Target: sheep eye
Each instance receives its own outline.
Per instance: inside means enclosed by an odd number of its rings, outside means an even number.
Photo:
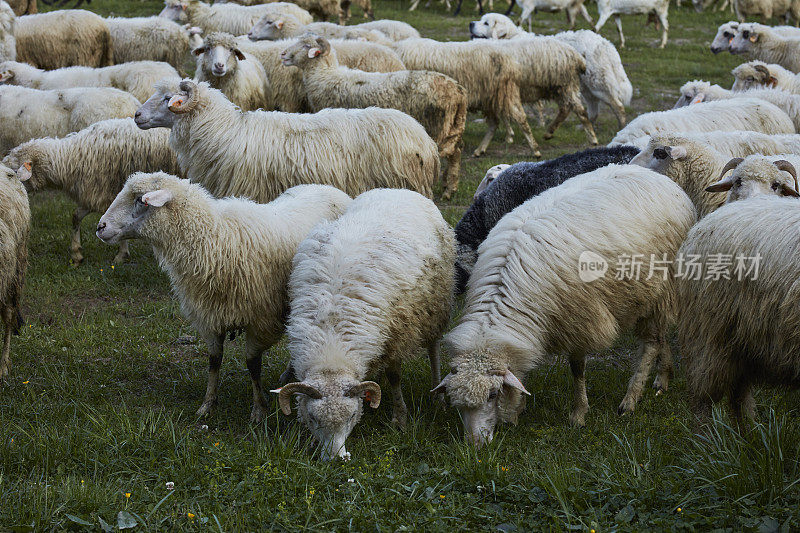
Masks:
[[[489,399],[490,401],[495,399],[498,395],[498,391],[494,390],[492,391],[491,391],[489,395]]]
[[[135,198],[135,204],[138,205],[145,205],[143,201],[141,196],[139,196]]]
[[[743,31],[743,33],[742,34],[745,39],[749,38],[749,31]]]
[[[777,191],[779,189],[780,185],[778,182],[773,182],[771,187],[772,189]]]
[[[740,187],[742,185],[742,181],[741,178],[737,178],[735,181],[735,183],[736,187]]]
[[[734,35],[729,32],[725,32],[723,33],[724,37],[730,38]]]

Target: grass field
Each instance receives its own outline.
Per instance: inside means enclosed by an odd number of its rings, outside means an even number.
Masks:
[[[28,323],[22,336],[14,338],[12,375],[0,388],[0,530],[25,531],[100,529],[252,531],[263,530],[452,531],[458,529],[514,531],[619,531],[652,530],[786,531],[800,529],[800,398],[795,394],[764,390],[756,392],[760,423],[742,438],[728,428],[724,412],[711,430],[698,437],[688,412],[681,369],[669,393],[657,397],[648,390],[633,417],[620,418],[615,413],[630,374],[633,339],[625,335],[617,346],[592,358],[587,375],[591,411],[582,430],[567,427],[570,379],[567,365],[559,359],[529,376],[526,385],[533,395],[517,427],[501,427],[493,444],[478,452],[462,443],[460,420],[454,410],[437,407],[428,395],[429,373],[424,357],[404,370],[405,390],[412,417],[404,434],[390,427],[390,404],[367,413],[348,441],[353,461],[320,463],[308,451],[308,436],[276,408],[263,427],[248,424],[251,396],[240,339],[228,345],[217,413],[202,422],[193,416],[204,394],[207,362],[204,345],[192,341],[193,329],[184,321],[149,248],[133,242],[131,263],[115,268],[110,265],[116,250],[99,242],[90,230],[99,215],[90,216],[85,223],[83,266],[68,266],[69,224],[73,205],[60,194],[44,193],[32,198],[33,228],[25,308]],[[683,82],[697,77],[730,86],[730,69],[740,61],[729,55],[712,56],[707,47],[717,28],[730,14],[696,13],[685,5],[670,12],[671,37],[666,50],[656,49],[658,34],[641,16],[622,19],[629,47],[620,53],[635,90],[629,115],[671,107]],[[438,3],[409,14],[406,2],[376,0],[377,16],[407,20],[426,36],[444,40],[465,40],[474,3],[465,3],[464,16],[453,18]],[[500,162],[516,162],[528,157],[522,145],[504,146],[499,132],[484,159],[464,158],[461,186],[455,198],[441,208],[450,222],[457,222],[486,168]],[[546,143],[532,121],[545,158],[583,148],[586,138],[573,117]],[[105,15],[149,15],[161,10],[157,0],[94,0],[89,8]],[[282,344],[265,359],[264,385],[275,385],[289,355]],[[549,34],[566,27],[562,15],[539,15],[534,30]],[[603,144],[617,131],[612,114],[603,108],[597,133]],[[470,115],[465,154],[475,148],[485,127]],[[604,35],[617,43],[613,22],[604,28]]]

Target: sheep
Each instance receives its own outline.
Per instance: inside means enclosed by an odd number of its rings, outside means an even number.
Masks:
[[[739,23],[734,21],[730,21],[719,26],[717,33],[711,45],[711,49],[712,53],[717,54],[723,51],[730,51],[730,45],[739,30]],[[772,26],[772,31],[784,37],[796,37],[800,38],[800,29],[792,26]]]
[[[479,256],[469,281],[464,310],[456,327],[444,337],[451,357],[451,371],[433,392],[445,391],[462,416],[468,440],[480,445],[492,440],[496,421],[515,422],[524,406],[522,394],[529,394],[521,382],[526,373],[543,363],[546,354],[567,354],[573,377],[573,404],[569,422],[583,427],[588,407],[584,374],[586,352],[609,349],[622,330],[634,326],[640,340],[639,363],[618,412],[633,412],[653,363],[661,359],[655,386],[666,390],[672,368],[667,333],[674,316],[673,258],[695,219],[694,207],[684,192],[668,178],[638,166],[613,164],[568,180],[525,202],[498,222],[479,249]],[[651,263],[649,275],[634,269],[634,257],[660,261]],[[617,261],[617,273],[606,273],[608,261]]]
[[[202,39],[196,37],[203,31],[199,28],[185,28],[172,21],[162,17],[152,16],[133,18],[107,18],[113,45],[115,64],[138,61],[156,61],[168,63],[181,73],[185,75],[185,65],[191,51],[202,43]]]
[[[306,35],[282,53],[283,65],[299,67],[302,72],[304,85],[312,110],[317,111],[327,108],[364,108],[372,106],[397,109],[406,113],[418,121],[438,146],[439,156],[448,160],[448,167],[445,175],[443,198],[448,200],[458,187],[460,162],[467,111],[467,98],[465,90],[455,80],[437,72],[417,71],[402,71],[390,73],[371,73],[340,67],[335,53],[326,39],[313,35]]]
[[[425,70],[439,72],[451,77],[466,89],[470,109],[483,111],[488,126],[485,136],[472,155],[479,157],[485,153],[500,120],[506,123],[515,122],[522,131],[534,157],[540,157],[541,153],[530,129],[520,95],[520,87],[522,79],[521,65],[513,56],[513,52],[498,44],[482,41],[458,42],[440,42],[428,39],[406,39],[395,43],[393,47],[409,70]]]
[[[562,156],[551,160],[535,163],[526,162],[510,165],[508,169],[504,169],[480,195],[476,190],[476,198],[457,224],[455,230],[458,243],[458,256],[455,269],[456,275],[456,291],[459,295],[464,292],[470,274],[477,259],[479,247],[501,218],[526,201],[551,188],[559,185],[572,177],[592,171],[610,164],[627,164],[640,150],[631,146],[620,146],[612,148],[600,147]]]
[[[625,40],[623,35],[620,15],[637,15],[644,14],[648,15],[648,24],[652,19],[657,30],[660,22],[662,29],[662,34],[659,48],[664,48],[667,42],[669,25],[668,18],[669,0],[638,0],[634,1],[624,0],[598,0],[598,21],[594,28],[597,33],[610,17],[614,16],[620,39],[620,47],[625,48]]]
[[[522,7],[522,12],[519,19],[519,26],[522,27],[522,25],[527,19],[529,32],[532,28],[532,19],[534,14],[538,11],[547,12],[551,13],[556,12],[565,11],[570,30],[574,28],[577,15],[581,15],[590,24],[594,23],[592,19],[585,8],[583,0],[520,0],[518,4]]]
[[[101,68],[83,67],[68,67],[51,71],[45,71],[23,63],[9,62],[0,63],[0,84],[14,85],[43,90],[51,90],[81,87],[112,87],[128,92],[141,102],[145,101],[150,95],[156,82],[166,78],[180,79],[178,73],[169,63],[146,61],[141,61]]]
[[[743,23],[749,18],[760,15],[763,22],[774,17],[784,17],[788,20],[790,16],[796,21],[800,20],[800,3],[796,0],[731,0],[734,11],[739,22]]]
[[[393,41],[398,41],[411,38],[420,38],[421,36],[418,30],[406,22],[396,20],[384,19],[357,24],[356,27],[367,30],[375,30],[379,31]]]
[[[2,0],[0,0],[0,61],[14,61],[16,58],[16,40],[14,35],[16,23],[16,18],[10,6]]]
[[[477,200],[484,192],[503,171],[511,166],[510,164],[499,164],[489,168],[486,172],[484,177],[477,187],[473,196],[473,200]],[[533,163],[533,165],[537,165],[540,163]]]
[[[728,162],[723,169],[718,181],[706,188],[706,192],[715,193],[726,192],[725,203],[743,200],[760,195],[789,196],[799,198],[798,186],[795,166],[800,160],[800,156],[794,155],[781,155],[775,156],[751,155],[745,158],[735,158]],[[730,170],[734,170],[730,175],[725,174]]]
[[[310,110],[302,78],[302,72],[296,67],[285,67],[280,56],[285,48],[291,45],[292,41],[266,41],[252,42],[247,39],[238,38],[239,50],[256,58],[263,66],[268,78],[272,95],[270,105],[264,108],[290,112],[306,112]],[[398,55],[387,47],[373,43],[341,40],[329,40],[341,64],[350,68],[371,72],[392,72],[406,69]]]
[[[800,72],[800,36],[790,37],[783,37],[777,32],[773,31],[770,27],[755,23],[740,24],[737,33],[730,44],[730,53],[735,54],[748,54],[755,59],[770,63],[775,63],[795,73]]]
[[[61,137],[85,128],[94,123],[111,118],[132,117],[140,104],[132,95],[114,88],[80,88],[60,90],[44,91],[22,87],[0,85],[0,157],[4,156],[13,148],[31,139],[50,136]]]
[[[586,109],[590,120],[594,123],[597,117],[599,102],[605,102],[612,110],[622,128],[626,122],[624,106],[629,105],[632,97],[632,86],[627,76],[616,48],[606,39],[591,31],[583,30],[575,32],[561,32],[552,37],[571,46],[583,56],[587,69],[580,75],[581,85],[581,93],[586,104]],[[520,39],[536,35],[524,31],[515,26],[509,17],[495,13],[490,13],[482,16],[481,20],[470,22],[470,36],[497,39]]]
[[[339,0],[298,0],[293,2],[303,9],[307,11],[313,16],[325,21],[329,19],[333,19],[342,20],[344,16],[342,8]],[[248,6],[271,3],[271,0],[234,0],[238,4]],[[219,4],[227,2],[227,0],[216,0],[214,4]]]
[[[252,423],[261,423],[266,413],[266,405],[261,386],[261,355],[281,338],[284,328],[284,319],[288,311],[287,286],[293,257],[299,244],[317,223],[340,216],[351,200],[340,190],[329,186],[305,185],[290,188],[271,203],[262,205],[240,198],[215,199],[199,185],[162,172],[149,174],[140,172],[131,176],[99,222],[96,235],[107,244],[118,244],[124,240],[140,238],[152,245],[154,254],[163,270],[167,273],[182,311],[208,345],[210,363],[208,385],[204,400],[196,414],[201,417],[209,414],[215,406],[225,335],[243,329],[246,334],[246,358],[253,389]]]
[[[37,0],[9,0],[9,4],[16,16],[20,16],[34,14],[38,13],[38,9]]]
[[[414,119],[396,110],[369,108],[365,110],[327,110],[307,115],[258,111],[242,113],[219,92],[206,84],[185,80],[179,83],[161,83],[152,97],[137,111],[135,121],[140,128],[171,127],[170,144],[177,153],[179,166],[189,179],[203,184],[215,197],[244,196],[261,203],[270,201],[291,186],[304,183],[332,184],[352,195],[377,187],[408,188],[431,198],[433,185],[439,174],[439,160],[436,145]]]
[[[364,18],[374,22],[374,12],[372,7],[371,0],[354,0],[356,4],[362,9]],[[350,10],[351,0],[341,0],[341,7],[339,23],[343,25],[347,23],[350,19]]]
[[[12,334],[19,334],[24,322],[21,312],[21,300],[27,264],[29,232],[31,218],[28,197],[20,180],[26,179],[24,173],[18,173],[0,164],[0,319],[4,326],[4,340],[0,362],[0,381],[9,374],[11,366],[10,351]]]
[[[212,87],[219,90],[243,111],[274,108],[273,94],[263,65],[253,56],[241,51],[235,37],[229,34],[216,32],[207,35],[202,46],[193,51],[197,58],[196,81],[206,81]]]
[[[51,12],[25,16],[17,18],[15,31],[17,54],[17,60],[44,69],[49,70],[72,66],[104,67],[113,65],[113,45],[108,25],[102,17],[85,10],[59,10]]]
[[[690,232],[679,253],[688,256],[731,258],[727,276],[683,277],[677,281],[677,294],[681,303],[678,336],[692,409],[702,417],[710,417],[712,405],[727,395],[731,415],[738,427],[742,426],[744,416],[755,418],[755,405],[751,390],[752,385],[766,385],[796,388],[800,385],[797,336],[794,332],[798,320],[796,294],[796,252],[800,245],[797,232],[791,229],[800,224],[800,203],[793,197],[785,198],[768,195],[760,195],[754,198],[725,205],[699,222]]]
[[[692,0],[692,4],[697,12],[701,12],[709,8],[720,0]],[[721,12],[729,7],[733,13],[733,6],[730,2],[730,0],[722,0],[722,3],[715,10]],[[681,4],[677,4],[678,6]]]
[[[189,24],[200,27],[206,32],[224,32],[239,35],[246,34],[260,18],[270,14],[275,15],[290,14],[309,24],[312,20],[311,14],[294,4],[283,2],[277,2],[254,6],[243,6],[227,3],[210,5],[199,0],[165,0],[165,7],[159,15],[181,24]]]
[[[284,414],[291,415],[291,396],[298,394],[298,417],[318,441],[323,459],[351,458],[345,447],[345,440],[362,416],[362,397],[374,408],[378,407],[382,396],[380,386],[375,381],[364,381],[368,376],[385,369],[392,390],[393,408],[392,423],[402,428],[406,426],[407,408],[403,399],[400,380],[402,363],[414,357],[421,346],[427,348],[430,360],[433,387],[440,381],[438,341],[449,321],[452,297],[454,248],[453,232],[433,202],[414,192],[403,190],[376,189],[359,195],[338,220],[318,225],[299,246],[289,281],[290,311],[287,327],[292,368],[299,380],[274,391]]]
[[[667,176],[684,189],[696,206],[699,217],[703,217],[719,208],[725,202],[724,198],[707,194],[706,189],[717,181],[725,165],[731,158],[745,157],[752,154],[784,154],[793,152],[800,154],[800,144],[797,135],[790,136],[794,139],[774,139],[749,132],[716,132],[718,135],[690,135],[658,134],[653,136],[641,153],[632,160],[631,164],[643,166]]]
[[[767,64],[761,61],[753,61],[739,65],[731,71],[735,79],[732,89],[734,91],[746,91],[755,88],[773,88],[780,89],[795,94],[800,94],[800,81],[795,74],[776,64]]]
[[[795,133],[795,127],[789,116],[778,107],[761,99],[749,98],[738,98],[733,101],[720,101],[703,103],[699,105],[665,111],[645,113],[634,119],[613,138],[609,145],[632,144],[642,149],[647,143],[649,136],[657,133],[706,132],[721,130],[725,131],[736,130],[756,131],[771,134]]]
[[[389,46],[394,42],[380,31],[372,29],[362,29],[357,26],[343,26],[327,22],[304,23],[290,15],[266,15],[255,24],[248,34],[249,39],[254,41],[269,40],[273,41],[282,39],[297,38],[307,33],[313,33],[331,39],[359,39]]]
[[[20,172],[25,168],[29,176],[25,184],[28,191],[34,192],[46,189],[63,190],[78,206],[72,216],[73,231],[70,248],[71,264],[78,265],[83,261],[80,230],[82,219],[91,212],[104,213],[122,188],[126,179],[136,171],[162,171],[179,174],[175,153],[169,146],[169,130],[158,128],[146,131],[140,130],[131,118],[103,120],[64,138],[42,138],[28,141],[13,149],[3,160],[4,165]],[[113,262],[120,265],[129,257],[127,241],[124,240]]]
[[[800,132],[800,95],[795,95],[778,89],[755,89],[744,92],[731,91],[703,81],[695,80],[684,85],[681,89],[682,95],[676,103],[676,107],[705,102],[731,99],[736,98],[760,99],[773,104],[783,110],[792,119],[796,131]]]

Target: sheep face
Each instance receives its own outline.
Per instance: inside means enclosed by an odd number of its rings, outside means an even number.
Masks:
[[[630,162],[630,164],[644,167],[667,176],[672,176],[671,168],[673,164],[685,160],[689,152],[685,146],[670,141],[670,139],[661,137],[651,139],[647,146],[636,156]]]
[[[156,91],[135,113],[134,120],[138,127],[144,130],[159,127],[171,128],[178,116],[189,112],[196,107],[199,97],[196,83],[189,80],[184,80],[177,84],[171,81],[164,80],[156,84]]]
[[[268,40],[281,40],[284,36],[283,28],[285,23],[282,17],[274,17],[268,15],[259,20],[253,27],[248,34],[248,38],[253,41]]]
[[[729,22],[720,26],[716,35],[711,45],[711,49],[712,53],[717,54],[730,48],[731,43],[736,35],[739,24],[735,22]]]
[[[165,7],[159,14],[160,17],[166,18],[180,24],[185,24],[189,22],[188,15],[186,11],[189,2],[181,2],[167,1]]]
[[[97,227],[96,235],[102,241],[109,244],[117,244],[124,240],[146,237],[146,229],[147,223],[151,218],[169,216],[162,211],[174,200],[175,194],[171,187],[170,179],[175,181],[179,179],[162,173],[152,174],[137,173],[130,177],[107,211],[101,218]]]
[[[21,169],[16,171],[9,167],[4,164],[0,164],[0,176],[7,180],[12,181],[18,180],[24,182],[28,179],[27,172],[30,169]]]
[[[308,34],[300,39],[300,40],[282,52],[281,59],[284,66],[296,66],[301,68],[330,53],[330,44],[326,39],[310,34]]]
[[[690,82],[688,82],[681,87],[681,95],[672,108],[675,109],[704,101],[705,97],[705,91],[710,87],[710,83],[697,80]]]
[[[746,63],[735,68],[732,72],[735,79],[732,89],[734,91],[744,91],[756,88],[767,87],[773,88],[777,86],[778,80],[773,76],[765,65],[758,63],[759,64]]]
[[[205,72],[217,77],[223,77],[235,70],[239,61],[245,60],[245,55],[234,45],[227,43],[217,43],[207,39],[205,45],[195,50],[194,54],[199,56],[198,65]]]
[[[485,39],[509,39],[516,35],[519,31],[511,19],[504,15],[494,13],[490,13],[482,16],[480,20],[470,22],[469,27],[471,38],[476,39],[482,38]]]
[[[763,156],[754,155],[744,159],[738,158],[733,159],[724,167],[719,181],[706,188],[706,191],[712,193],[727,192],[726,204],[760,195],[770,195],[799,197],[795,167],[786,160],[773,161]],[[725,174],[730,170],[734,171],[726,177]]]
[[[760,34],[752,24],[742,24],[739,28],[739,30],[733,39],[730,44],[730,53],[735,54],[743,54],[751,52],[755,49],[760,38]]]
[[[27,143],[13,149],[2,161],[2,167],[11,169],[17,178],[24,183],[25,187],[28,192],[34,192],[43,189],[46,184],[44,181],[40,167],[40,159],[35,150],[27,150]]]
[[[484,193],[484,192],[503,171],[512,165],[507,164],[499,164],[488,169],[485,176],[476,189],[473,199],[475,200]]]
[[[10,62],[5,62],[0,65],[0,84],[14,84],[15,72],[9,64]]]

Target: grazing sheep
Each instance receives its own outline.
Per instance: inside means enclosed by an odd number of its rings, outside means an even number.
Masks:
[[[473,196],[473,200],[475,200],[483,194],[483,193],[503,171],[511,166],[510,164],[498,164],[488,169],[484,177],[477,187]],[[532,163],[536,165],[540,163]]]
[[[398,109],[416,119],[437,144],[440,157],[447,159],[448,166],[444,179],[443,198],[448,199],[458,189],[460,162],[467,111],[467,97],[464,88],[451,78],[438,72],[418,71],[402,71],[390,73],[371,73],[340,67],[335,53],[326,39],[313,35],[306,35],[282,53],[284,65],[298,67],[302,71],[304,85],[312,110],[317,111],[328,108],[366,108],[371,106]]]
[[[356,198],[338,220],[318,225],[299,246],[289,282],[290,308],[287,329],[292,368],[299,380],[276,390],[282,412],[291,415],[291,397],[298,394],[298,416],[318,441],[323,459],[350,458],[344,442],[361,417],[364,398],[376,409],[382,397],[380,385],[365,378],[385,369],[392,391],[394,425],[406,427],[407,412],[400,384],[402,363],[414,357],[422,346],[428,350],[434,387],[440,380],[438,341],[449,322],[452,295],[454,246],[453,232],[433,202],[412,191],[379,189],[366,192]]]
[[[141,61],[101,68],[83,67],[68,67],[56,70],[46,71],[21,63],[8,61],[0,64],[0,84],[14,85],[43,90],[51,90],[81,87],[111,87],[125,91],[133,95],[138,101],[143,102],[152,94],[155,83],[163,79],[180,79],[177,70],[167,63],[148,61]]]
[[[665,111],[645,113],[634,119],[613,138],[609,145],[632,144],[642,149],[647,143],[649,136],[658,133],[702,132],[739,130],[754,131],[771,134],[795,133],[795,127],[790,117],[778,107],[761,99],[749,98],[738,98],[733,101],[719,101]]]
[[[591,25],[593,22],[584,5],[584,0],[519,0],[518,4],[522,7],[522,12],[519,19],[519,28],[527,19],[528,25],[528,31],[532,31],[532,17],[539,11],[551,13],[565,11],[570,30],[574,28],[577,16],[580,14]]]
[[[261,18],[267,15],[276,15],[291,14],[305,23],[310,23],[312,19],[311,15],[297,5],[285,2],[276,2],[254,6],[244,6],[228,3],[210,5],[199,0],[165,0],[165,7],[159,15],[180,24],[188,24],[202,28],[206,33],[215,32],[222,32],[238,35],[246,34]]]
[[[440,42],[428,39],[406,39],[395,43],[393,47],[409,70],[423,70],[440,72],[454,79],[466,89],[470,108],[482,111],[486,118],[487,132],[473,155],[477,157],[485,153],[500,120],[507,124],[514,122],[519,126],[535,157],[540,157],[538,146],[532,134],[522,103],[520,92],[523,74],[520,63],[516,60],[512,51],[497,43],[483,41],[457,42]]]
[[[4,340],[0,362],[0,381],[9,373],[11,365],[10,355],[11,335],[19,333],[24,323],[21,311],[21,300],[27,264],[28,252],[27,248],[30,230],[30,211],[27,194],[20,181],[25,179],[25,173],[16,173],[7,167],[0,165],[0,319],[4,326]]]
[[[711,50],[715,55],[723,51],[730,51],[730,45],[739,30],[739,23],[734,21],[730,21],[719,26],[717,33],[711,45]],[[772,31],[784,37],[796,37],[800,38],[800,29],[793,26],[772,26]]]
[[[776,64],[767,64],[761,61],[753,61],[739,65],[731,72],[735,79],[732,89],[734,91],[745,91],[756,88],[773,88],[780,89],[795,94],[800,94],[800,81],[795,74]]]
[[[307,11],[313,16],[323,21],[331,19],[343,20],[344,15],[341,7],[340,0],[296,0],[294,3],[303,9]],[[272,3],[272,0],[232,0],[237,4],[248,6]],[[227,3],[227,0],[216,0],[215,4]]]
[[[723,169],[718,181],[706,188],[706,192],[715,193],[726,192],[725,203],[729,203],[754,197],[760,195],[789,196],[799,198],[798,186],[795,166],[800,160],[800,156],[794,155],[782,155],[769,157],[761,155],[752,155],[745,158],[735,158],[728,162]],[[730,175],[725,174],[730,170],[734,170]]]
[[[800,72],[800,35],[793,37],[783,37],[777,32],[766,26],[755,23],[748,23],[739,25],[738,31],[730,44],[730,53],[735,54],[748,54],[755,59],[770,63],[775,63],[795,73]]]
[[[38,13],[38,9],[37,0],[9,0],[9,4],[16,16],[30,15]]]
[[[666,390],[672,368],[667,335],[674,313],[673,265],[671,261],[695,220],[694,206],[684,192],[669,179],[645,168],[629,165],[610,165],[573,178],[534,197],[501,219],[480,247],[478,260],[470,277],[463,314],[457,326],[444,338],[450,349],[452,371],[434,391],[446,391],[453,405],[459,408],[468,439],[479,445],[491,441],[497,421],[515,422],[524,405],[522,394],[528,394],[519,378],[543,363],[547,354],[567,354],[573,377],[573,404],[569,419],[573,425],[583,426],[588,407],[584,374],[586,352],[609,349],[622,331],[633,326],[640,338],[639,365],[618,412],[633,412],[655,360],[661,360],[655,386]],[[646,274],[647,263],[640,274],[624,266],[626,256],[631,266],[635,253],[663,260]],[[617,272],[584,269],[587,262],[595,265],[617,261]]]
[[[620,15],[648,15],[648,24],[652,20],[657,30],[661,24],[662,34],[659,48],[664,48],[667,42],[669,25],[668,18],[669,0],[598,0],[598,21],[594,28],[597,33],[610,17],[614,16],[620,39],[620,48],[625,48],[625,40],[623,35]]]
[[[182,311],[208,345],[210,366],[208,385],[204,400],[196,414],[206,416],[215,406],[225,335],[243,329],[246,334],[246,357],[253,388],[252,422],[260,423],[267,412],[261,384],[261,357],[283,334],[285,317],[288,312],[287,286],[293,257],[299,244],[315,225],[327,219],[336,219],[351,201],[347,195],[333,187],[314,185],[292,187],[269,204],[261,205],[246,199],[233,198],[215,199],[201,186],[164,173],[137,173],[130,177],[98,224],[97,236],[106,243],[115,244],[128,239],[141,238],[151,244],[158,262],[168,275]]]
[[[684,256],[731,257],[730,280],[724,277],[680,278],[677,283],[679,306],[678,335],[692,406],[699,415],[706,417],[711,415],[711,405],[727,395],[731,414],[735,422],[741,427],[743,416],[755,417],[755,405],[751,390],[753,384],[797,388],[800,384],[800,362],[796,359],[800,349],[795,331],[797,322],[796,257],[800,244],[800,235],[792,229],[800,226],[800,204],[795,197],[761,196],[725,205],[699,222],[690,232],[680,251]]]
[[[14,34],[16,23],[16,18],[10,6],[2,0],[0,0],[0,61],[14,61],[16,58],[16,40]]]
[[[28,141],[13,149],[3,160],[4,165],[21,172],[24,167],[30,176],[25,185],[30,192],[51,189],[64,191],[78,206],[72,216],[73,231],[70,248],[71,262],[79,265],[83,260],[80,229],[83,218],[91,212],[102,213],[106,211],[130,175],[137,171],[153,172],[158,170],[178,174],[176,155],[169,145],[169,131],[163,128],[144,131],[139,129],[131,118],[105,120],[64,138],[42,138]],[[127,241],[123,241],[115,260],[115,264],[121,264],[129,257]]]
[[[629,105],[632,97],[632,86],[627,76],[616,48],[606,39],[591,31],[583,30],[575,32],[561,32],[552,37],[571,46],[583,56],[587,69],[580,75],[581,85],[581,93],[586,104],[587,115],[593,123],[597,118],[599,102],[605,102],[612,110],[622,128],[626,122],[624,106]],[[489,13],[470,23],[470,32],[473,37],[499,39],[519,39],[535,36],[516,27],[508,17],[494,13]]]
[[[358,39],[385,45],[390,45],[394,42],[380,31],[372,29],[361,29],[357,26],[342,26],[337,24],[326,22],[303,23],[295,17],[288,15],[267,15],[259,20],[252,28],[248,34],[249,39],[253,41],[269,40],[273,41],[300,37],[307,33],[312,33],[330,39]]]
[[[108,25],[102,17],[85,10],[59,10],[51,12],[25,16],[17,18],[15,31],[17,54],[17,60],[44,69],[49,70],[72,66],[104,67],[113,65],[113,45]]]
[[[224,33],[215,32],[207,35],[202,46],[193,51],[197,57],[196,80],[208,82],[210,86],[221,91],[233,103],[243,111],[249,111],[259,109],[271,109],[275,108],[273,94],[264,66],[252,55],[242,52],[234,36]]]
[[[110,30],[113,46],[115,64],[138,61],[154,61],[170,63],[181,75],[185,74],[185,66],[190,57],[190,52],[199,45],[197,35],[203,31],[199,28],[191,28],[187,29],[164,17],[153,16],[133,18],[106,18]]]
[[[478,256],[479,247],[501,218],[523,203],[551,188],[560,185],[570,178],[612,164],[627,164],[640,150],[631,146],[620,146],[611,148],[600,147],[562,156],[551,160],[536,163],[524,162],[511,165],[497,176],[482,194],[478,195],[457,224],[455,230],[458,243],[458,256],[456,264],[456,290],[458,294],[463,293]]]
[[[156,93],[136,112],[136,123],[140,128],[171,127],[170,144],[177,153],[179,166],[189,179],[203,184],[215,197],[244,196],[261,203],[270,201],[292,186],[305,183],[331,184],[353,196],[370,189],[380,187],[411,189],[431,198],[433,185],[439,174],[439,160],[436,145],[414,119],[396,110],[369,108],[365,110],[327,110],[308,115],[258,111],[242,113],[219,92],[205,84],[185,80],[179,83],[159,83]]]
[[[401,21],[386,19],[382,19],[358,24],[356,27],[367,30],[375,30],[379,31],[393,41],[398,41],[411,38],[420,38],[421,36],[418,30],[409,24]]]
[[[774,17],[784,17],[788,20],[790,16],[796,21],[800,20],[800,3],[796,0],[731,0],[735,14],[740,23],[744,23],[748,18],[752,19],[756,16],[760,15],[763,22]]]
[[[44,91],[22,87],[0,85],[0,157],[4,156],[13,148],[31,139],[46,137],[63,137],[69,133],[81,130],[96,122],[112,118],[132,117],[140,103],[128,93],[112,88],[84,88]]]

